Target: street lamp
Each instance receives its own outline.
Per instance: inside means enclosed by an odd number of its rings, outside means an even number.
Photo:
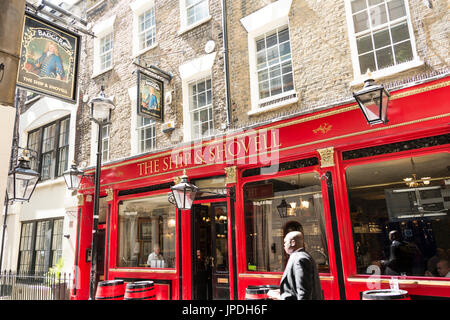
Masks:
[[[89,101],[91,108],[91,120],[97,124],[98,126],[97,146],[95,180],[94,202],[93,219],[93,228],[91,250],[91,263],[90,286],[90,300],[94,300],[96,287],[97,249],[97,235],[99,212],[100,177],[101,173],[102,135],[103,126],[110,124],[111,118],[111,112],[115,107],[113,98],[107,98],[104,93],[104,88],[102,85],[100,94]]]
[[[365,85],[361,90],[353,94],[353,95],[364,115],[367,121],[370,125],[381,123],[385,124],[388,120],[387,119],[387,113],[388,103],[390,95],[383,85],[375,85],[374,81],[371,77],[370,71],[368,71],[367,74],[368,79],[364,80]]]
[[[229,197],[234,200],[235,199],[234,192],[234,187],[230,188],[226,188],[227,190],[227,194],[220,193],[212,191],[208,188],[199,188],[193,184],[188,182],[188,176],[186,175],[186,171],[185,169],[181,178],[181,182],[176,185],[171,187],[171,193],[169,193],[169,197],[168,201],[173,204],[177,206],[178,210],[190,210],[197,194],[200,193],[208,193],[214,195],[218,195],[226,197]]]
[[[40,177],[40,174],[30,168],[30,160],[28,154],[25,149],[22,156],[18,158],[18,164],[8,173],[7,192],[8,200],[20,202],[29,201],[30,198],[35,188]]]
[[[100,177],[101,176],[102,134],[103,127],[111,123],[111,112],[115,107],[114,101],[113,97],[107,98],[104,93],[104,88],[102,85],[100,94],[89,101],[90,107],[90,120],[94,122],[98,125],[96,168],[94,176],[94,182],[95,186],[94,195],[93,222],[93,227],[91,249],[91,268],[90,277],[89,300],[95,300],[97,257],[97,235],[99,212]],[[69,190],[76,190],[79,188],[82,178],[90,175],[85,175],[82,171],[78,169],[74,163],[73,163],[70,169],[65,172],[64,175],[65,181]]]
[[[23,150],[22,155],[18,159],[18,164],[12,169],[10,171],[8,175],[7,185],[5,199],[5,206],[2,236],[2,241],[0,251],[0,270],[2,266],[4,245],[6,229],[7,225],[6,226],[9,202],[12,201],[20,202],[29,201],[30,198],[40,178],[40,174],[30,168],[30,160],[28,156],[28,152],[31,151],[14,145],[11,157],[13,159],[15,158],[16,150],[19,152],[19,148]]]
[[[83,177],[88,176],[92,176],[90,175],[85,175],[83,171],[78,169],[74,161],[72,164],[70,168],[66,171],[63,174],[67,187],[70,190],[78,190],[82,181]]]
[[[181,177],[181,182],[171,188],[172,195],[175,201],[176,205],[179,210],[190,210],[196,195],[199,190],[198,187],[188,182],[188,177],[185,171]]]

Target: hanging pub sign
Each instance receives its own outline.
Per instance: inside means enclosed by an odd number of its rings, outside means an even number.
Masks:
[[[159,80],[144,73],[139,70],[137,70],[137,114],[143,117],[147,118],[151,118],[159,121],[163,121],[164,93],[164,85],[163,81]]]
[[[23,34],[21,48],[21,55],[18,73],[17,85],[40,94],[48,95],[74,103],[76,102],[76,97],[78,74],[78,64],[80,45],[80,36],[70,31],[55,25],[41,18],[26,12],[24,22]]]

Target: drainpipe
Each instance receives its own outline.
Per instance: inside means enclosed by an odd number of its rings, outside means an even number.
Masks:
[[[222,0],[222,33],[223,37],[224,59],[224,63],[225,83],[226,89],[225,93],[226,97],[227,124],[227,128],[229,128],[231,124],[232,120],[231,111],[230,86],[229,73],[229,66],[228,45],[227,22],[227,13],[226,0]]]

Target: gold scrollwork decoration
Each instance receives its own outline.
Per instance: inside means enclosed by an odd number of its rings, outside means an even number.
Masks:
[[[331,167],[335,165],[334,160],[334,147],[327,147],[329,148],[317,149],[317,151],[320,155],[321,162],[321,166],[322,168],[327,167]]]
[[[112,188],[108,188],[105,190],[107,195],[106,197],[106,201],[108,202],[113,200],[114,192]]]
[[[230,167],[226,167],[224,168],[226,176],[226,184],[233,184],[237,182],[237,168],[236,166],[232,166]]]
[[[78,206],[82,206],[84,203],[84,195],[80,194],[77,195],[78,202]]]
[[[325,134],[331,130],[333,126],[330,124],[326,122],[324,122],[317,128],[313,130],[313,133],[318,134],[316,133],[320,133]]]

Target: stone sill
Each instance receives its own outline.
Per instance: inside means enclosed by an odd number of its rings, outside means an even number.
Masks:
[[[139,51],[135,53],[133,53],[132,58],[134,59],[142,55],[148,51],[153,49],[157,47],[158,46],[158,42],[156,42],[151,46],[146,48]]]
[[[372,79],[377,80],[391,76],[404,71],[423,66],[424,65],[424,61],[416,59],[404,63],[387,68],[380,70],[372,72]],[[354,87],[363,85],[366,78],[367,78],[365,74],[364,73],[350,82],[350,87]]]
[[[103,70],[99,71],[96,72],[91,75],[91,79],[93,79],[103,74],[109,72],[107,71],[111,71],[114,67],[114,65],[112,65],[112,66]]]
[[[183,27],[179,29],[178,33],[178,37],[179,36],[201,25],[211,20],[213,16],[209,15],[208,16],[202,19],[191,25],[187,26],[183,26]]]
[[[273,111],[285,106],[288,105],[298,102],[298,93],[297,96],[293,98],[282,101],[279,102],[272,105],[261,108],[253,107],[252,110],[247,113],[249,116],[258,115],[262,113]],[[289,92],[284,94],[278,97],[272,97],[273,100],[281,98],[284,96],[289,96],[296,92],[289,91],[291,92]]]

